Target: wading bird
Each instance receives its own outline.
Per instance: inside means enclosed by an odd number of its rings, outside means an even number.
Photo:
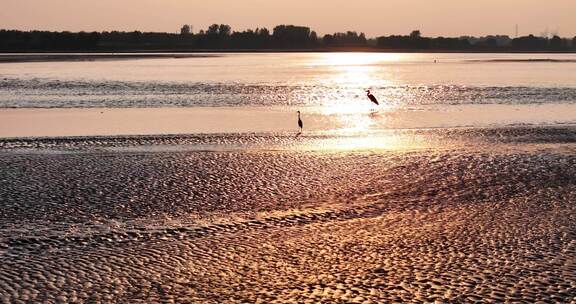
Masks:
[[[365,91],[367,92],[367,96],[371,101],[373,103],[377,105],[379,105],[379,103],[374,95],[371,94],[370,90]]]
[[[298,117],[298,123],[299,129],[299,133],[301,133],[303,128],[303,123],[301,119],[300,114],[301,114],[300,111],[297,111]]]

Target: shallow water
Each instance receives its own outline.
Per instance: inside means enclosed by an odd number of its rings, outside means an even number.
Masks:
[[[502,105],[463,105],[423,106],[408,108],[395,108],[382,106],[379,110],[373,110],[366,104],[361,107],[308,107],[304,109],[295,107],[204,107],[182,108],[142,108],[120,109],[101,108],[93,109],[6,109],[0,110],[0,138],[59,136],[92,136],[194,134],[283,133],[297,134],[296,111],[301,110],[304,123],[304,133],[308,135],[321,134],[365,136],[375,142],[378,132],[390,130],[433,128],[450,128],[528,126],[563,126],[576,124],[576,104]]]
[[[571,54],[425,54],[363,53],[276,53],[272,54],[224,54],[218,57],[70,62],[5,63],[0,65],[0,107],[182,107],[205,106],[323,106],[331,107],[354,106],[366,103],[364,91],[369,88],[384,103],[398,107],[423,105],[468,104],[522,104],[573,103],[576,99],[576,56]],[[553,61],[528,61],[531,59],[550,59]]]

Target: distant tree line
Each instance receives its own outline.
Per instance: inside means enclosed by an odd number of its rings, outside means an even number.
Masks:
[[[450,50],[473,51],[576,51],[576,36],[572,39],[561,38],[557,36],[550,38],[537,37],[533,35],[525,36],[512,39],[510,37],[503,35],[480,37],[479,38],[466,36],[457,38],[449,38],[441,37],[433,38],[421,37],[420,31],[413,31],[409,36],[390,36],[377,38],[377,46],[381,48],[388,49],[425,50]]]
[[[396,35],[377,38],[377,46],[381,48],[390,49],[426,50],[466,50],[471,49],[471,43],[467,39],[455,38],[443,38],[445,37],[432,38],[422,37],[420,31],[416,30],[407,36],[402,36]]]
[[[182,51],[197,50],[233,50],[237,49],[256,50],[276,49],[281,50],[356,50],[360,49],[422,51],[433,50],[444,51],[576,51],[576,37],[569,39],[556,36],[550,37],[539,37],[532,35],[515,38],[501,35],[481,37],[473,37],[465,36],[456,38],[436,37],[423,37],[419,31],[414,31],[408,35],[394,35],[367,39],[364,33],[350,31],[320,36],[308,27],[291,25],[279,25],[273,28],[271,33],[266,27],[234,32],[228,24],[214,24],[194,34],[190,25],[183,25],[179,33],[139,32],[141,31],[125,32],[114,31],[108,32],[64,32],[0,30],[0,51],[128,51],[141,50],[145,51],[164,50]]]

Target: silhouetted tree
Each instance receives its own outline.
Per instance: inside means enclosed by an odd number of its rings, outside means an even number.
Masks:
[[[479,50],[495,50],[504,48],[508,48],[511,44],[511,40],[509,36],[505,35],[490,35],[483,37],[479,37],[461,36],[459,40],[466,40],[471,48]]]
[[[549,46],[551,50],[557,50],[555,51],[564,50],[568,48],[568,42],[556,35],[554,35],[549,41]]]
[[[492,38],[488,38],[487,40],[486,38],[485,45],[491,48],[493,48],[497,47],[497,43],[496,39]]]
[[[339,46],[337,47],[361,46],[365,46],[367,42],[364,32],[359,35],[354,31],[348,31],[345,33],[335,33],[332,35],[325,35],[322,40],[323,44],[328,47]]]
[[[410,33],[410,38],[414,39],[418,39],[421,38],[421,32],[419,30],[415,30]]]
[[[206,35],[218,35],[219,31],[219,25],[217,24],[211,24],[206,31]]]
[[[96,32],[89,33],[85,32],[74,33],[68,32],[31,31],[29,32],[0,30],[0,50],[26,51],[39,50],[48,50],[69,51],[76,50],[80,51],[97,49],[101,38],[101,34]]]
[[[229,48],[231,47],[230,43],[231,27],[225,24],[211,24],[208,28],[203,34],[198,34],[196,45],[200,48]]]
[[[181,35],[187,35],[191,33],[191,26],[187,24],[183,25],[180,31]]]
[[[315,31],[311,31],[310,36],[310,40],[311,40],[313,44],[317,44],[318,40],[318,36],[316,32]]]
[[[231,27],[228,25],[224,24],[220,24],[218,28],[218,34],[221,36],[229,36],[231,33]]]
[[[468,40],[464,39],[456,38],[452,38],[438,37],[436,38],[431,38],[427,41],[429,41],[429,48],[433,49],[442,50],[466,50],[470,48],[470,44]],[[492,40],[494,44],[495,44],[495,40]]]
[[[441,37],[433,38],[421,37],[419,31],[414,31],[408,36],[398,36],[394,35],[385,37],[377,37],[377,46],[381,48],[392,49],[415,50],[425,50],[429,49],[444,50],[467,50],[471,48],[471,44],[467,37],[455,38],[449,38]]]
[[[546,49],[548,44],[546,38],[536,37],[531,34],[529,36],[525,36],[513,39],[512,41],[512,45],[514,49],[523,50],[544,50]]]
[[[259,30],[257,33],[259,36],[268,37],[270,36],[270,33],[268,29],[267,28],[263,28]]]
[[[299,48],[306,47],[311,45],[311,33],[310,28],[301,26],[287,25],[278,25],[273,29],[273,33],[272,35],[275,47],[295,48]]]
[[[247,49],[257,49],[264,48],[268,47],[270,38],[269,33],[267,29],[261,29],[257,28],[254,30],[250,29],[242,32],[232,32],[230,39],[230,46],[234,48]]]

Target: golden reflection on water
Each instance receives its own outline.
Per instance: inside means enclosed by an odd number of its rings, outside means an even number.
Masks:
[[[386,62],[397,62],[402,60],[406,58],[406,54],[394,53],[323,53],[319,59],[317,64],[332,65],[343,65],[347,66],[356,65],[363,65]]]
[[[368,114],[341,114],[336,116],[341,125],[343,126],[334,131],[336,131],[339,133],[353,133],[369,131],[375,123],[373,117]]]
[[[334,54],[329,52],[318,59],[317,65],[326,66],[330,69],[331,73],[327,75],[320,75],[316,80],[320,83],[328,84],[332,86],[353,87],[368,89],[372,87],[380,87],[392,84],[391,77],[391,68],[384,63],[399,60],[401,55],[397,54],[382,54],[360,53]]]
[[[434,148],[433,140],[426,136],[418,136],[411,134],[396,132],[370,132],[346,136],[340,136],[324,139],[314,140],[307,145],[299,147],[305,150],[327,151],[325,152],[336,151],[374,151],[378,150],[387,151],[410,151]]]
[[[322,115],[331,116],[341,125],[336,131],[342,133],[359,132],[368,131],[377,125],[376,120],[381,125],[386,118],[385,114],[393,111],[396,106],[388,101],[384,96],[379,96],[378,88],[398,84],[390,67],[384,64],[403,61],[405,54],[352,53],[327,53],[320,56],[316,64],[329,66],[332,71],[327,77],[317,79],[317,83],[324,83],[339,87],[358,88],[358,92],[348,100],[326,97],[319,111]],[[365,96],[368,89],[372,90],[373,94],[379,99],[380,105],[376,106]]]
[[[338,135],[334,138],[317,141],[313,143],[315,149],[328,151],[339,150],[359,151],[364,150],[408,150],[425,148],[429,146],[425,139],[395,132],[378,132],[386,127],[390,115],[394,113],[398,105],[381,94],[379,88],[401,84],[400,80],[395,77],[394,65],[389,63],[395,63],[406,60],[406,54],[350,53],[326,53],[319,56],[315,64],[329,68],[332,72],[315,80],[319,83],[338,88],[357,88],[358,92],[348,100],[333,98],[328,94],[317,112],[328,117],[339,125],[328,133]],[[378,98],[380,105],[376,106],[365,96],[368,89]]]

